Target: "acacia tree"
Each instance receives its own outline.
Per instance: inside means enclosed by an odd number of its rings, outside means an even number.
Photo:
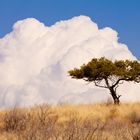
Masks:
[[[106,88],[109,90],[112,97],[114,101],[114,104],[119,104],[121,95],[118,95],[116,91],[119,85],[123,83],[123,81],[131,81],[135,83],[136,82],[140,82],[140,63],[137,61],[122,60],[114,61],[114,62],[103,57],[99,59],[94,58],[87,64],[83,64],[79,69],[75,68],[74,69],[69,71],[70,76],[73,78],[78,79],[82,79],[89,82],[93,82],[97,87]]]

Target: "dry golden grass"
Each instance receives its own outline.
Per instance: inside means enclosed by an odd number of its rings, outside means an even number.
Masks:
[[[131,103],[129,104],[122,104],[118,106],[110,104],[105,104],[73,105],[65,105],[51,106],[45,105],[37,106],[30,108],[19,109],[17,108],[6,110],[0,110],[0,140],[140,140],[140,103]]]

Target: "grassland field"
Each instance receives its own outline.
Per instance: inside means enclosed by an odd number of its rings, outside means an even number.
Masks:
[[[41,105],[28,108],[24,108],[4,109],[6,110],[1,109],[0,114],[0,140],[140,140],[140,103],[126,103],[118,105],[106,104],[89,104],[85,105],[81,104],[77,105],[63,104],[65,105],[50,106],[46,104]]]

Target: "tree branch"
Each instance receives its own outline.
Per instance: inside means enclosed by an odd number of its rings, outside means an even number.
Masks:
[[[104,78],[106,84],[109,89],[110,87],[110,86],[107,78]]]
[[[108,88],[108,87],[100,85],[99,86],[95,80],[94,82],[95,86],[103,88]]]
[[[122,95],[118,95],[117,99],[118,98],[119,99]]]
[[[115,88],[115,93],[116,91],[119,86],[117,85]]]
[[[108,78],[112,83],[113,86],[115,84],[117,79],[116,80],[116,76],[111,76]]]
[[[120,80],[119,78],[113,86],[112,84],[112,88],[116,87],[119,83],[121,81],[132,81],[134,79],[130,78],[120,78]]]

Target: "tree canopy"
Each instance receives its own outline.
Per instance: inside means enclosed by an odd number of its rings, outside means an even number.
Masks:
[[[127,81],[140,82],[140,63],[137,61],[124,60],[120,60],[112,61],[103,57],[98,59],[96,58],[92,59],[89,63],[85,64],[84,64],[78,69],[79,68],[74,68],[74,69],[69,71],[70,76],[73,78],[78,79],[82,79],[89,82],[93,82],[95,85],[96,86],[109,89],[110,93],[111,94],[115,104],[119,104],[120,100],[119,99],[121,95],[117,95],[116,90],[120,83],[121,85],[123,81]]]

